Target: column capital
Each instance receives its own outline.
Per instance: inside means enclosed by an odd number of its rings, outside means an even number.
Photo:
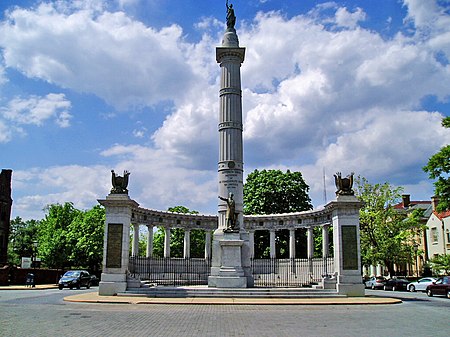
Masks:
[[[245,48],[243,47],[236,47],[232,48],[228,47],[216,47],[216,60],[218,63],[222,63],[223,59],[227,57],[231,59],[235,58],[236,59],[241,63],[245,62],[244,61],[245,55]]]

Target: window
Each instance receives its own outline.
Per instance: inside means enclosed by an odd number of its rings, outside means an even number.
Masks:
[[[447,238],[447,244],[450,244],[450,233],[448,230],[446,234]]]
[[[438,243],[438,232],[436,227],[432,227],[430,232],[431,234],[431,239],[433,243]]]

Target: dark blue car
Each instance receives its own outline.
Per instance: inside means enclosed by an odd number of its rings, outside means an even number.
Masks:
[[[59,281],[58,286],[61,291],[64,288],[68,288],[72,289],[75,288],[80,289],[80,287],[84,286],[88,289],[90,288],[91,284],[91,278],[90,273],[84,270],[71,270],[69,271],[68,271],[63,275]]]

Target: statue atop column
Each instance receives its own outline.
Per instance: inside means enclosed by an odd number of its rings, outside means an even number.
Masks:
[[[224,198],[220,196],[219,195],[219,199],[220,199],[227,202],[226,221],[227,226],[224,230],[224,232],[237,232],[239,231],[238,227],[237,218],[238,213],[236,213],[236,211],[235,202],[233,198],[234,196],[232,192],[229,192],[229,194],[228,198]]]
[[[335,179],[335,184],[337,189],[336,191],[336,195],[354,195],[354,192],[352,188],[353,184],[353,177],[354,173],[353,172],[345,178],[342,178],[341,172],[338,172],[334,175]]]
[[[125,170],[124,173],[123,177],[118,175],[113,171],[115,170],[111,170],[112,176],[112,185],[113,187],[110,192],[112,194],[128,194],[128,190],[127,189],[129,178],[130,172],[129,172]]]
[[[231,4],[229,5],[227,0],[226,4],[227,12],[226,18],[227,24],[227,29],[234,29],[236,21],[236,17],[234,12],[233,5]]]

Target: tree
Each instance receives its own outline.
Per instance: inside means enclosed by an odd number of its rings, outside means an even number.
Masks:
[[[450,145],[446,145],[440,149],[441,150],[432,156],[431,156],[427,164],[423,169],[424,171],[428,173],[430,179],[438,179],[434,182],[435,190],[435,195],[439,197],[439,202],[437,206],[437,211],[444,211],[450,209]],[[442,126],[446,128],[450,128],[450,117],[445,117],[442,122]]]
[[[83,212],[79,212],[69,225],[67,236],[70,242],[74,243],[69,259],[72,265],[82,267],[87,267],[90,271],[95,272],[99,271],[101,268],[103,253],[104,227],[105,219],[105,210],[101,205],[96,205],[91,209]]]
[[[368,265],[376,265],[379,263],[383,264],[392,275],[394,272],[394,263],[399,265],[412,262],[414,256],[413,245],[409,244],[414,241],[415,236],[424,228],[420,221],[422,214],[417,210],[413,212],[408,216],[397,211],[393,207],[401,198],[402,187],[393,188],[389,183],[371,185],[363,176],[356,179],[356,194],[359,200],[364,203],[360,211],[361,249],[361,253],[362,263]]]
[[[302,176],[301,172],[292,172],[288,169],[285,173],[280,170],[255,170],[247,176],[246,182],[244,185],[244,214],[276,214],[303,211],[312,209],[312,205],[308,193],[309,187],[305,182]],[[269,245],[269,233],[266,231],[255,231],[255,257],[262,258],[268,258],[270,254]],[[285,230],[283,231],[277,231],[275,239],[276,243],[277,257],[282,258],[287,258],[289,253],[288,246],[289,236],[289,232]]]
[[[308,193],[309,187],[303,179],[301,172],[292,172],[288,169],[285,174],[280,170],[263,170],[261,171],[255,170],[247,176],[246,182],[244,185],[244,214],[276,214],[285,213],[308,210],[312,209],[312,205]]]
[[[430,260],[431,265],[435,273],[440,274],[442,273],[442,270],[446,276],[450,273],[450,255],[446,254],[447,255],[441,254],[434,257]]]
[[[39,246],[38,247],[39,255],[46,266],[52,268],[81,267],[86,268],[94,272],[99,270],[102,262],[103,250],[105,212],[104,208],[98,205],[87,211],[82,211],[75,208],[72,203],[67,202],[63,205],[59,204],[53,204],[46,207],[46,214],[44,219],[39,222],[38,235]]]
[[[8,263],[11,265],[21,265],[21,257],[33,257],[33,248],[34,250],[33,242],[37,240],[37,234],[39,222],[35,220],[31,220],[23,221],[19,216],[14,219],[10,221],[10,229],[8,251]]]
[[[73,220],[82,212],[76,209],[75,209],[72,203],[66,202],[64,205],[58,204],[49,205],[45,208],[46,214],[44,219],[40,221],[38,233],[39,235],[38,242],[39,244],[38,249],[39,255],[47,267],[54,268],[58,268],[62,269],[71,265],[70,258],[73,248],[76,243],[76,238],[68,236],[69,232],[69,227]]]

